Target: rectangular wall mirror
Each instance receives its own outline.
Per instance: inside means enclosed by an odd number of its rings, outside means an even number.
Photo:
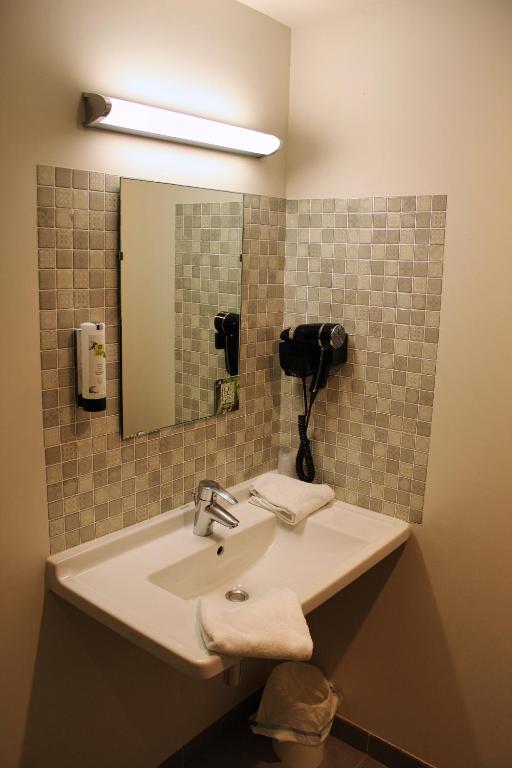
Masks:
[[[238,409],[238,385],[243,216],[243,195],[234,193],[123,178],[121,182],[120,236],[121,264],[121,324],[122,432],[125,437]]]

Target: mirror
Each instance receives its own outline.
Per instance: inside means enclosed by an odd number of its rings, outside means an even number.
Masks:
[[[234,193],[123,178],[121,182],[120,232],[121,300],[122,430],[125,437],[238,409],[239,377],[239,348],[243,215],[243,195]]]

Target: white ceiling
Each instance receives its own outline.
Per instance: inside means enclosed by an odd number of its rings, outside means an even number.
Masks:
[[[304,26],[315,21],[320,17],[328,14],[339,9],[341,5],[346,5],[346,0],[238,0],[242,3],[290,27],[294,28]]]

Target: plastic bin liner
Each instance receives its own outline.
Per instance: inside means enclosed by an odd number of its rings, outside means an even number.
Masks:
[[[299,743],[312,746],[322,744],[329,734],[335,714],[340,702],[340,696],[334,687],[324,676],[321,671],[311,664],[299,662],[285,662],[274,668],[267,681],[258,710],[251,720],[251,727],[254,733],[270,737],[278,741]]]

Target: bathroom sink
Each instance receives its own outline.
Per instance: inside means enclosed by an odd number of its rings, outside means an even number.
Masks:
[[[271,513],[249,503],[250,480],[231,489],[240,502],[230,510],[241,521],[237,528],[229,531],[216,524],[212,537],[193,536],[193,503],[163,514],[158,517],[50,557],[47,562],[47,581],[50,589],[89,615],[186,674],[200,678],[212,678],[234,663],[234,659],[209,653],[204,646],[197,623],[197,605],[199,598],[208,597],[225,605],[226,593],[238,586],[253,600],[276,588],[289,587],[297,593],[306,614],[324,602],[406,541],[409,535],[409,524],[338,501],[333,501],[294,528],[286,526]]]

